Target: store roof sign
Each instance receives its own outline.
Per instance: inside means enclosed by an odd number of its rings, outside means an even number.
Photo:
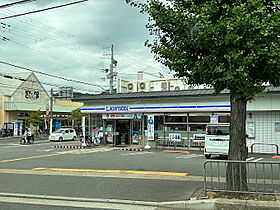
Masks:
[[[110,112],[119,111],[117,112],[122,111],[128,111],[129,107],[127,106],[108,106],[108,108],[107,106],[105,110],[108,112]]]

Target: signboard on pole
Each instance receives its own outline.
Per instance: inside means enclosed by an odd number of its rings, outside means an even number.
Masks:
[[[49,119],[49,105],[47,103],[46,108],[46,120],[48,123]]]
[[[154,115],[148,115],[147,130],[148,128],[148,140],[154,140]]]
[[[58,121],[57,120],[54,124],[54,126],[56,130],[60,129],[60,122]]]

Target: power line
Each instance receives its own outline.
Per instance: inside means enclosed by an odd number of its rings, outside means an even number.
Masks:
[[[51,77],[58,79],[64,80],[70,82],[78,83],[91,86],[98,87],[102,89],[103,90],[105,90],[101,85],[93,84],[90,83],[77,80],[65,78],[61,76],[53,75],[46,73],[36,70],[34,70],[24,67],[9,63],[8,62],[0,61],[0,63],[6,65],[11,66],[15,68],[26,70],[31,72],[40,74]]]
[[[71,37],[79,38],[79,36],[75,35],[76,34],[66,32],[60,29],[55,28],[51,26],[45,24],[33,19],[25,17],[19,17],[19,19],[22,19],[27,24],[28,22],[29,26],[30,26],[38,28],[44,30],[49,33],[49,32],[54,33],[60,35],[64,38],[65,34],[68,38]],[[88,39],[84,39],[89,43],[92,44],[92,42],[96,43],[100,47],[105,47],[105,44],[103,43]],[[6,9],[7,10],[6,13],[8,13],[13,14],[14,12],[10,10]],[[23,21],[19,20],[16,18],[17,21],[21,22]]]
[[[130,56],[125,55],[125,57],[120,59],[122,59],[128,61],[127,63],[132,63],[138,66],[139,68],[137,69],[140,69],[145,73],[152,76],[157,77],[159,77],[159,75],[154,73],[146,72],[143,67],[143,66],[147,66],[144,68],[156,69],[160,72],[163,72],[161,71],[166,69],[161,69],[154,67],[151,66],[135,59]],[[52,29],[56,30],[55,28],[48,26],[44,24],[43,23],[44,27],[42,28],[43,27],[38,27],[49,32],[49,28],[53,28]],[[76,35],[70,34],[61,30],[57,30],[69,36],[77,37]],[[43,24],[35,20],[29,19],[30,21],[40,23],[38,24]],[[95,42],[96,43],[100,46],[104,47],[104,44],[99,43]],[[91,44],[92,40],[87,40],[87,42]],[[170,76],[168,75],[161,73],[167,77]],[[48,29],[44,29],[45,26],[48,27]],[[129,56],[130,60],[127,59]],[[56,45],[61,45],[56,43]],[[89,50],[92,51],[92,50],[93,49]],[[93,51],[96,52],[96,51],[97,50]],[[39,26],[34,26],[37,27]],[[28,32],[30,33],[29,30]],[[59,42],[61,42],[60,40]],[[63,45],[62,47],[64,47]],[[67,46],[66,48],[68,48]],[[167,69],[166,71],[168,71]]]
[[[64,64],[69,64],[69,63],[77,65],[77,64],[81,65],[81,64],[76,62],[70,61],[66,61],[56,56],[50,55],[41,51],[36,50],[20,43],[14,41],[9,38],[5,37],[4,37],[0,35],[0,37],[2,40],[3,41],[9,41],[14,44],[18,46],[19,47],[23,48],[27,50],[30,50],[39,55],[42,56],[46,57],[46,56],[50,58],[60,62]],[[61,47],[68,48],[66,49],[74,50],[73,48],[62,45],[63,44],[59,44],[56,42],[52,42],[52,41],[50,42],[54,45],[57,45]],[[2,28],[6,27],[8,28],[11,26],[0,22],[0,29],[2,24]],[[33,39],[29,36],[24,34],[18,33],[24,38]],[[83,66],[88,68],[92,68],[92,66],[87,65],[83,65]],[[40,37],[36,37],[36,38],[41,39]],[[8,32],[11,33],[11,31]],[[19,32],[14,32],[17,33]],[[18,30],[17,28],[16,30]],[[88,52],[87,50],[86,52]],[[76,48],[75,49],[76,51]]]
[[[165,76],[167,77],[170,76],[160,72],[163,72],[160,69],[153,67],[147,64],[145,65],[147,67],[144,67],[144,65],[141,65],[140,63],[130,60],[129,60],[125,57],[121,57],[123,56],[117,58],[120,60],[123,60],[123,62],[129,64],[127,63],[132,63],[130,64],[134,65],[134,68],[137,68],[143,71],[143,73],[148,74],[155,77],[160,77],[158,73],[160,73]],[[144,69],[148,68],[149,66],[149,69],[157,70],[158,69],[158,72],[156,73],[151,73],[150,71],[144,70]]]
[[[8,41],[22,48],[33,51],[34,52],[41,56],[44,56],[42,55],[49,57],[49,58],[57,60],[65,64],[65,61],[57,57],[50,55],[46,53],[42,53],[42,52],[29,47],[14,41],[8,38],[7,37],[0,36],[0,38],[2,37],[3,42],[4,41]]]
[[[15,79],[19,80],[23,82],[38,83],[38,81],[36,80],[32,80],[24,79],[24,78],[9,74],[1,73],[0,72],[0,76],[8,79]],[[59,84],[52,83],[41,81],[40,82],[40,83],[45,85],[58,87],[59,88],[64,87],[66,86],[57,85]],[[101,91],[91,90],[87,89],[79,88],[73,86],[74,89],[86,92],[99,92]],[[8,88],[14,88],[14,86],[5,84],[4,83],[0,83],[0,84],[4,85]],[[38,89],[36,89],[28,87],[28,89],[36,90],[40,90]]]
[[[75,51],[78,48],[79,52],[80,50],[85,51],[79,46],[75,46],[74,44],[70,43],[63,42],[59,40],[50,38],[46,38],[46,36],[42,38],[38,37],[42,35],[35,34],[23,29],[20,29],[20,30],[13,27],[15,30],[20,31],[27,31],[25,32],[20,32],[28,34],[28,36],[22,35],[30,39],[32,39],[32,36],[36,36],[36,39],[41,39],[43,40],[59,46],[67,48],[73,50],[72,47],[75,47]],[[120,57],[121,60],[126,61],[121,63],[125,63],[128,64],[133,63],[131,64],[136,66],[133,68],[136,68],[143,71],[143,73],[151,76],[159,78],[160,77],[158,73],[161,72],[163,71],[160,69],[158,69],[160,71],[157,73],[155,73],[147,72],[144,68],[156,69],[156,68],[144,63],[130,57],[129,61],[127,58],[128,57]],[[95,50],[90,49],[92,50],[84,50],[87,52],[98,52]],[[160,73],[166,77],[168,77],[170,76],[162,73]],[[47,41],[47,39],[54,40],[54,41]],[[36,51],[36,50],[31,49],[31,50]],[[57,42],[54,42],[55,40]],[[100,51],[100,50],[98,51],[99,53]],[[11,32],[10,30],[9,32]],[[63,30],[62,32],[64,32]],[[74,34],[73,36],[75,36]],[[88,40],[87,42],[89,42]],[[18,42],[17,44],[19,44]],[[49,56],[48,54],[47,56]],[[145,66],[147,67],[144,67]]]
[[[79,0],[81,1],[72,2],[67,4],[59,5],[43,9],[32,11],[24,13],[13,15],[1,18],[0,19],[0,20],[12,18],[26,15],[31,14],[38,13],[40,12],[49,10],[58,8],[68,6],[75,4],[76,4],[88,1],[89,0]]]
[[[0,8],[5,8],[17,5],[27,3],[29,3],[37,0],[23,0],[21,1],[15,2],[6,4],[4,5],[0,5]]]

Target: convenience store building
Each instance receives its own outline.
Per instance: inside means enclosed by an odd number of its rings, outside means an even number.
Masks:
[[[109,94],[100,94],[83,97],[75,100],[82,101],[85,105],[81,107],[81,112],[89,114],[89,126],[91,131],[101,130],[113,145],[129,145],[136,144],[145,145],[145,131],[147,136],[147,124],[148,116],[154,116],[154,132],[158,139],[165,145],[169,145],[170,141],[170,134],[175,133],[180,135],[180,140],[179,145],[185,147],[194,145],[196,136],[205,134],[206,125],[210,123],[211,117],[217,117],[219,123],[226,123],[230,122],[230,108],[229,91],[224,91],[214,97],[212,89],[195,89],[191,90],[169,91],[146,92]],[[272,87],[267,87],[265,96],[248,103],[247,110],[247,134],[249,135],[248,144],[249,148],[254,143],[259,143],[254,146],[254,151],[266,153],[275,153],[276,149],[276,145],[280,146],[280,88]],[[151,145],[154,141],[150,141]]]

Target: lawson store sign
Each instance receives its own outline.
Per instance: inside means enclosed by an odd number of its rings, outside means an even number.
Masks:
[[[82,113],[140,113],[167,112],[190,112],[211,111],[230,111],[230,105],[226,104],[220,104],[216,105],[183,105],[173,106],[175,105],[169,106],[164,105],[162,106],[148,106],[150,105],[142,106],[128,106],[122,105],[118,106],[90,107],[82,107],[81,110]]]

